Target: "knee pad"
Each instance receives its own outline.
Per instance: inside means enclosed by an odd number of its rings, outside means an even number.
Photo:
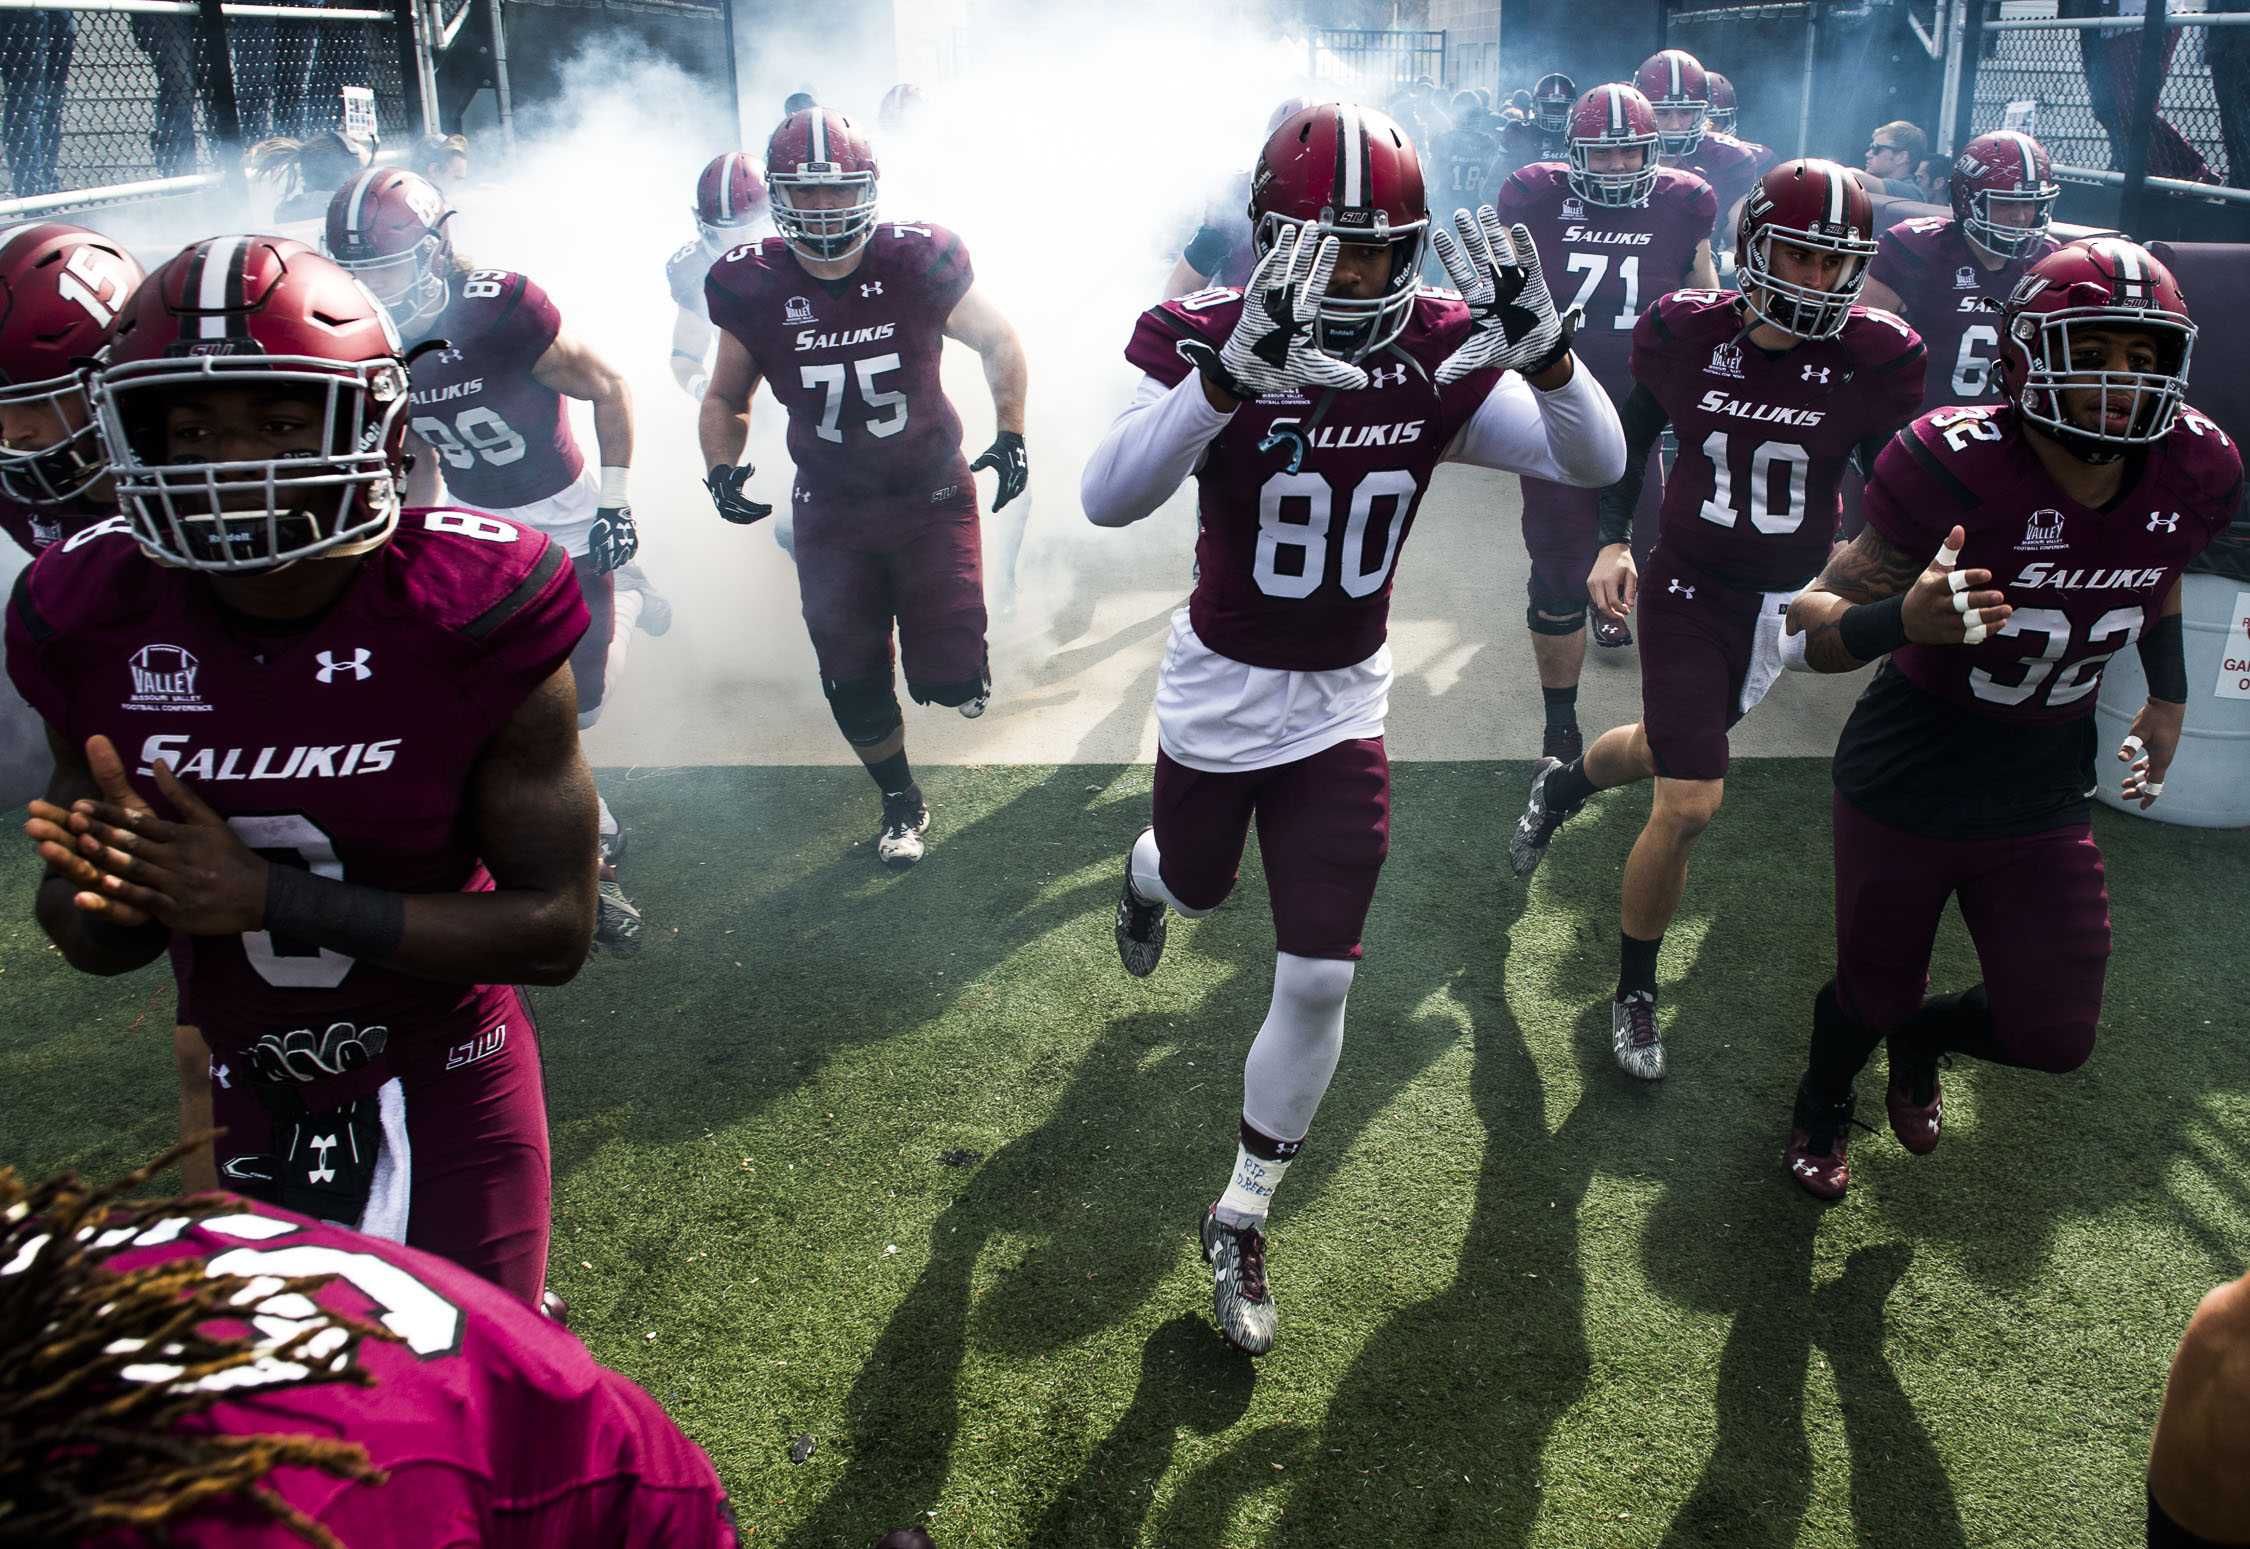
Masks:
[[[927,705],[933,704],[956,708],[989,694],[990,686],[989,666],[973,679],[932,683],[919,681],[910,676],[907,681],[910,695],[917,704]]]
[[[1307,1019],[1341,1018],[1357,966],[1351,959],[1306,957],[1284,952],[1277,954],[1274,998],[1277,1005],[1286,1005],[1290,1010]]]
[[[880,745],[900,729],[904,721],[889,672],[883,675],[840,682],[824,680],[822,685],[838,727],[855,748],[867,748]]]
[[[1577,633],[1584,628],[1588,602],[1584,587],[1562,588],[1543,574],[1549,564],[1536,556],[1527,582],[1528,604],[1526,614],[1527,627],[1535,634],[1561,637]]]

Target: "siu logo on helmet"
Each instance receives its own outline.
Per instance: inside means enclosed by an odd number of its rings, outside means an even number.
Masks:
[[[121,707],[128,710],[208,712],[211,708],[196,692],[196,681],[201,667],[196,656],[181,646],[149,643],[133,654],[128,663],[133,692]]]
[[[1710,361],[1705,370],[1705,374],[1729,377],[1739,380],[1743,378],[1743,356],[1741,346],[1734,342],[1722,342],[1714,347]]]
[[[789,297],[785,304],[785,322],[791,324],[801,324],[814,322],[814,316],[811,304],[808,298],[800,295]]]

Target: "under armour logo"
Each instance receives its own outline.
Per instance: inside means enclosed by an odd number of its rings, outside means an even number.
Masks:
[[[228,1065],[221,1063],[213,1063],[209,1068],[210,1079],[222,1090],[231,1090],[231,1071]]]
[[[325,1183],[334,1181],[337,1176],[336,1172],[328,1163],[328,1153],[337,1147],[338,1141],[334,1135],[314,1137],[309,1144],[319,1153],[317,1165],[306,1175],[310,1183]]]
[[[883,295],[883,282],[879,281],[863,283],[860,287],[862,297],[866,298]]]
[[[1825,384],[1830,380],[1831,368],[1824,366],[1804,365],[1802,369],[1802,381]]]
[[[1679,595],[1689,600],[1693,598],[1696,588],[1692,585],[1683,585],[1676,577],[1670,581],[1667,589],[1669,593]]]
[[[2181,518],[2179,513],[2162,514],[2152,511],[2149,515],[2146,530],[2152,533],[2160,529],[2167,533],[2175,533]]]
[[[1403,386],[1407,377],[1407,366],[1401,365],[1374,368],[1370,373],[1370,387]]]
[[[371,649],[364,647],[357,647],[349,660],[338,660],[332,651],[322,650],[316,653],[317,668],[316,679],[324,684],[334,682],[337,672],[349,672],[355,681],[371,678]]]

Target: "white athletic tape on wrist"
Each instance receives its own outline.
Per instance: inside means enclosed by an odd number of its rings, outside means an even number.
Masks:
[[[627,492],[629,468],[604,465],[600,471],[598,504],[604,508],[624,507],[630,504]]]
[[[1988,635],[1988,628],[1980,619],[1969,623],[1965,630],[1963,643],[1971,646],[1983,643]]]
[[[1960,550],[1953,547],[1949,542],[1941,545],[1934,562],[1938,565],[1950,567],[1958,562],[1960,555]]]

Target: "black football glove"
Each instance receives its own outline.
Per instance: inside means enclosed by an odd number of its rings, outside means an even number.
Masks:
[[[1024,438],[1018,432],[1000,431],[992,445],[970,465],[972,472],[989,468],[996,472],[998,482],[991,510],[996,512],[1025,491],[1028,481],[1028,466]]]
[[[749,525],[771,515],[772,505],[751,500],[742,490],[754,471],[753,465],[745,463],[740,465],[719,464],[712,468],[705,482],[720,518],[737,525]]]
[[[588,552],[596,574],[608,573],[630,562],[638,551],[637,527],[628,506],[598,508],[588,539]]]

